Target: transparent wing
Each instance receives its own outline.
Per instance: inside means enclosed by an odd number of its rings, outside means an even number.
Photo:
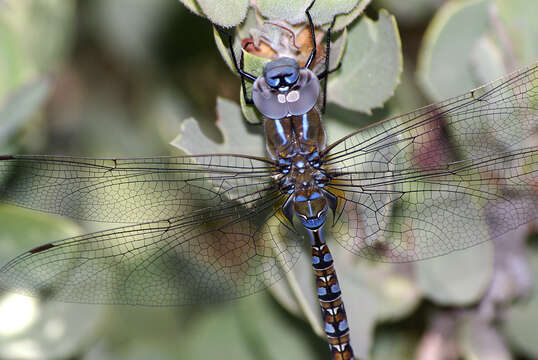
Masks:
[[[281,201],[281,195],[276,189],[263,194],[246,206],[242,202],[232,201],[222,202],[213,207],[195,211],[185,216],[127,226],[45,244],[24,253],[11,261],[0,269],[0,287],[27,295],[46,297],[50,299],[71,302],[118,304],[173,305],[208,303],[245,296],[261,290],[278,280],[288,271],[298,258],[300,249],[297,234],[281,223],[274,215]]]
[[[327,228],[342,245],[353,252],[375,260],[396,262],[411,261],[433,257],[474,245],[502,234],[537,218],[538,210],[538,67],[536,64],[490,84],[465,94],[374,125],[354,133],[329,147],[326,164],[332,179],[329,189],[340,197],[341,201],[335,225]],[[492,223],[490,213],[494,210],[505,215],[503,220]]]
[[[119,159],[95,159],[57,156],[0,156],[0,201],[34,209],[69,216],[75,219],[121,223],[136,223],[166,219],[214,205],[223,199],[236,200],[248,205],[259,192],[273,186],[271,177],[276,171],[270,160],[238,155],[202,155],[196,156]]]

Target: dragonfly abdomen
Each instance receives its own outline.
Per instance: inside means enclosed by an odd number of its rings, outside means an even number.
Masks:
[[[317,291],[323,317],[325,330],[328,340],[332,358],[336,360],[349,360],[354,358],[352,348],[350,342],[349,327],[342,297],[341,291],[330,251],[322,235],[321,229],[309,232],[311,238],[312,252],[312,263],[316,279]]]

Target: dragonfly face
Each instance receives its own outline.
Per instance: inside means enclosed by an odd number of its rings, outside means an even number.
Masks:
[[[257,109],[265,116],[270,119],[280,119],[286,117],[304,114],[314,107],[318,99],[320,91],[320,85],[317,76],[310,70],[306,68],[300,68],[296,60],[285,57],[281,57],[268,63],[264,69],[263,76],[258,77],[253,85],[252,92],[252,99]]]

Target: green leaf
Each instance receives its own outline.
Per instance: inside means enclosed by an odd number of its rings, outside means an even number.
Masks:
[[[176,358],[179,352],[182,359],[235,359],[239,360],[264,359],[282,359],[291,356],[298,359],[316,359],[316,351],[304,336],[303,328],[299,326],[270,299],[267,293],[260,293],[237,301],[214,305],[210,307],[166,308],[120,307],[109,308],[109,312],[102,322],[102,348],[115,359]]]
[[[17,40],[13,31],[0,18],[0,97],[15,86],[21,77],[23,58],[17,43]]]
[[[447,2],[433,19],[427,30],[419,55],[418,70],[417,75],[424,90],[431,99],[438,101],[456,95],[490,81],[535,61],[538,56],[538,46],[536,40],[538,26],[535,20],[538,9],[538,3],[521,0],[472,0]],[[461,33],[465,28],[465,35]]]
[[[202,15],[202,10],[196,1],[197,0],[179,0],[183,5],[189,9],[189,10],[198,15]]]
[[[238,319],[242,333],[242,337],[244,342],[248,343],[251,353],[251,358],[256,359],[307,359],[326,358],[320,355],[317,347],[313,346],[309,338],[304,336],[304,330],[300,327],[296,326],[287,313],[283,313],[279,307],[270,298],[266,293],[252,296],[247,299],[239,303]],[[327,349],[327,358],[329,355],[327,347],[323,345],[322,349]],[[319,343],[327,342],[324,337]]]
[[[0,298],[0,314],[2,318],[0,325],[0,358],[70,358],[80,351],[81,345],[87,343],[89,336],[94,333],[102,307],[42,301],[15,294],[4,288]],[[74,222],[57,216],[38,212],[3,204],[0,208],[0,266],[17,255],[39,245],[78,234],[82,231]],[[19,346],[23,342],[33,346]],[[0,275],[0,290],[3,282]]]
[[[201,131],[196,121],[192,118],[185,120],[182,125],[182,129],[180,133],[170,144],[185,152],[193,154],[222,153],[235,153],[246,154],[254,156],[265,156],[265,150],[261,127],[249,129],[242,116],[239,106],[231,101],[221,98],[217,98],[217,111],[218,117],[216,125],[222,134],[223,140],[221,144],[216,143],[205,136]]]
[[[532,289],[532,293],[523,301],[517,303],[511,307],[504,318],[504,330],[510,342],[521,352],[528,355],[531,358],[538,358],[538,344],[536,334],[536,324],[538,324],[538,286],[534,285]],[[536,247],[530,247],[530,251],[527,252],[527,257],[533,272],[534,280],[538,279],[538,249]]]
[[[376,7],[386,9],[395,15],[400,23],[422,26],[422,22],[427,21],[429,16],[430,18],[436,9],[441,5],[442,1],[438,0],[408,0],[404,1],[398,0],[376,0]]]
[[[336,20],[334,26],[333,31],[339,31],[343,29],[349,25],[364,12],[365,8],[370,4],[371,0],[361,0],[353,10],[349,12],[344,14],[340,14],[336,16]]]
[[[38,80],[20,88],[7,97],[4,103],[0,102],[0,144],[7,141],[11,136],[31,118],[31,115],[41,107],[50,91],[51,87],[51,79],[47,77]]]
[[[248,345],[245,341],[237,320],[237,306],[228,306],[228,311],[219,307],[218,311],[205,311],[202,317],[198,319],[191,330],[196,336],[192,336],[184,345],[181,350],[181,354],[187,359],[215,359],[222,358],[230,359],[247,360],[253,358],[250,354]],[[207,346],[208,342],[211,342],[211,346]]]
[[[501,360],[511,360],[513,358],[503,338],[493,324],[486,320],[479,314],[474,315],[467,317],[461,327],[458,341],[462,352],[462,358],[467,359],[486,360],[490,359]]]
[[[417,75],[422,86],[430,98],[437,101],[450,97],[477,86],[476,79],[473,74],[469,59],[478,40],[488,29],[488,20],[487,11],[490,0],[473,0],[462,2],[449,2],[439,11],[430,24],[425,35],[422,47],[419,54],[418,69]],[[465,36],[461,36],[461,29],[465,29]]]
[[[20,296],[9,296],[0,299],[0,313],[2,320],[0,327],[0,358],[5,359],[63,359],[76,358],[92,339],[98,330],[98,324],[103,312],[103,307],[80,304],[70,304],[55,302],[40,302],[36,299]]]
[[[244,67],[247,72],[252,74],[255,76],[259,76],[262,74],[264,66],[271,60],[269,59],[263,58],[249,53],[243,50],[244,60],[245,65]],[[240,89],[241,93],[240,94],[241,108],[244,116],[249,123],[255,124],[263,122],[263,118],[262,114],[258,112],[254,105],[247,105],[244,98],[243,94],[242,89]],[[249,81],[245,81],[247,95],[251,97],[252,91],[252,87],[253,83]]]
[[[338,36],[335,41],[333,38],[331,41],[331,45],[329,63],[329,70],[335,69],[336,66],[342,62],[346,49],[348,34],[347,28],[344,29]]]
[[[203,12],[209,19],[213,23],[225,27],[232,27],[237,25],[242,22],[246,15],[249,5],[248,0],[228,0],[224,1],[220,0],[197,0],[199,6]]]
[[[371,0],[325,0],[323,1],[316,1],[311,10],[311,14],[314,20],[315,24],[327,24],[331,22],[335,16],[339,15],[337,19],[339,27],[335,27],[335,31],[343,28],[342,24],[346,23],[350,23],[359,16]]]
[[[477,66],[473,66],[472,70],[475,77],[475,84],[480,85],[486,83],[493,79],[499,78],[505,75],[504,60],[504,56],[501,50],[497,45],[494,38],[490,35],[483,35],[477,42],[469,57],[472,64],[480,64]]]
[[[255,7],[251,6],[247,12],[245,19],[242,23],[237,26],[237,31],[240,38],[244,39],[252,36],[251,35],[250,30],[255,28],[256,29],[260,28],[260,15]]]
[[[116,359],[173,359],[178,358],[195,360],[213,358],[250,359],[248,350],[237,321],[237,313],[240,309],[236,301],[224,304],[219,304],[209,307],[199,308],[195,306],[183,307],[134,307],[124,306],[107,308],[107,312],[100,327],[100,348],[107,354],[104,358]],[[88,358],[103,358],[101,355]]]
[[[121,59],[126,63],[145,67],[149,65],[155,66],[156,57],[155,40],[160,34],[163,19],[170,13],[172,6],[178,7],[178,4],[165,0],[117,0],[113,1],[103,0],[93,0],[91,7],[92,20],[89,21],[91,25],[91,31],[113,55]]]
[[[360,112],[345,109],[336,105],[329,103],[327,109],[326,116],[322,117],[327,131],[328,145],[352,133],[377,121],[381,121],[389,118],[391,113],[387,107],[384,107],[380,109],[375,109],[371,115]],[[364,140],[368,140],[367,135]]]
[[[479,245],[461,251],[457,251],[450,254],[427,260],[417,262],[415,265],[418,285],[421,289],[424,295],[441,305],[455,305],[459,306],[471,304],[475,302],[482,296],[489,286],[494,269],[493,264],[494,260],[493,245],[491,242],[486,242]],[[449,233],[450,229],[444,229]]]
[[[342,62],[342,67],[334,76],[330,76],[328,86],[328,100],[341,106],[352,110],[364,112],[370,114],[373,108],[382,106],[387,99],[392,96],[397,85],[402,71],[402,59],[400,39],[395,20],[388,12],[381,10],[377,22],[365,17],[348,32],[346,52]]]
[[[269,19],[277,19],[286,21],[292,24],[305,23],[306,19],[305,11],[312,1],[298,0],[257,0],[256,5],[263,16]],[[351,0],[317,0],[310,12],[314,23],[318,25],[330,23],[335,15],[351,13],[354,9],[358,7],[363,9],[369,1]],[[361,12],[354,12],[353,15],[358,16]]]
[[[17,60],[18,64],[10,63],[17,68],[17,81],[14,86],[34,78],[39,71],[49,71],[57,66],[63,58],[70,43],[70,37],[76,5],[72,2],[59,0],[43,0],[37,2],[13,1],[6,5],[2,3],[0,14],[0,34],[0,43],[7,38],[15,43],[9,44],[7,48],[2,49],[6,44],[0,44],[0,58],[5,58],[12,62]],[[5,84],[0,84],[0,96],[2,95],[1,88]],[[13,33],[6,35],[5,31]],[[4,61],[0,60],[0,64]]]
[[[496,7],[499,23],[498,28],[493,28],[499,36],[507,36],[508,39],[501,39],[500,43],[500,47],[506,51],[510,51],[510,57],[518,63],[513,65],[518,67],[530,64],[536,61],[538,54],[538,44],[537,40],[538,28],[538,23],[537,19],[538,13],[538,2],[525,0],[497,0],[493,3]]]
[[[415,355],[417,343],[417,338],[413,334],[406,330],[398,331],[390,329],[385,329],[376,330],[375,341],[373,345],[371,360],[385,360],[390,359],[407,360],[416,359]]]
[[[57,216],[29,210],[4,204],[0,204],[0,209],[0,242],[0,264],[24,251],[45,243],[75,235],[80,232],[80,228],[73,222]]]
[[[305,22],[305,13],[306,5],[304,0],[259,0],[255,3],[262,16],[269,19],[279,19],[294,24]]]
[[[221,37],[217,28],[213,26],[213,34],[217,48],[228,66],[233,73],[237,73],[230,52],[231,51],[226,40]],[[240,50],[240,45],[236,42],[234,44],[234,51],[236,54]]]

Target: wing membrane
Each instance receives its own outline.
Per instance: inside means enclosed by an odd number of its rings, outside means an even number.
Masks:
[[[298,258],[300,248],[297,235],[273,216],[281,195],[273,190],[247,206],[239,202],[222,203],[217,206],[196,211],[186,216],[122,227],[67,239],[44,245],[24,253],[7,264],[0,270],[0,284],[10,290],[33,296],[47,296],[51,299],[69,302],[156,305],[176,305],[213,302],[245,296],[261,290],[278,280],[290,269]]]
[[[395,262],[413,261],[437,256],[468,247],[500,235],[536,219],[538,212],[538,64],[466,94],[380,123],[355,133],[329,147],[327,166],[333,180],[328,187],[342,199],[338,221],[330,231],[343,246],[356,253],[375,260]],[[502,221],[491,222],[493,208],[506,215]]]
[[[130,159],[95,159],[55,156],[10,156],[0,158],[0,179],[7,178],[4,184],[0,183],[0,200],[29,208],[69,216],[76,219],[122,223],[136,223],[166,219],[214,205],[224,199],[235,200],[247,204],[262,191],[273,187],[271,176],[276,171],[269,160],[245,156],[221,155],[202,155],[196,156],[144,158]]]

